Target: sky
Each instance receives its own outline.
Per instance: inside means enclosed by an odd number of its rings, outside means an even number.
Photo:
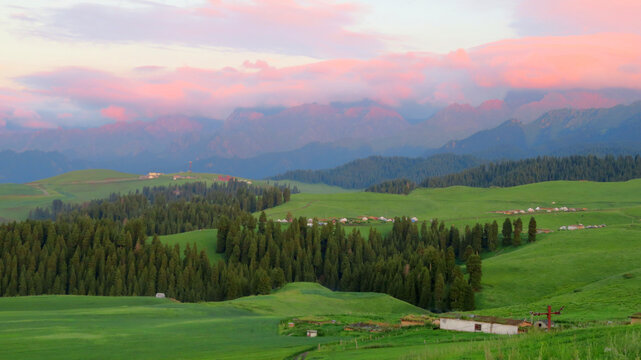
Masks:
[[[52,128],[61,127],[90,127],[113,122],[143,120],[176,115],[223,119],[236,107],[292,106],[310,102],[355,101],[368,98],[392,107],[408,103],[439,106],[455,103],[478,104],[488,99],[502,98],[508,91],[623,88],[638,89],[641,85],[641,2],[637,0],[485,0],[416,1],[354,0],[350,1],[260,0],[171,0],[93,1],[89,0],[25,1],[3,0],[0,6],[0,127]]]

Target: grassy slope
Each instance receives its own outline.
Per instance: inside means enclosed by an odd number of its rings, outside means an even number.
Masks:
[[[410,312],[421,312],[417,308],[385,295],[361,293],[334,293],[315,284],[298,283],[291,284],[269,296],[256,296],[221,303],[181,304],[168,300],[138,297],[124,298],[64,296],[44,296],[0,299],[0,323],[4,324],[0,332],[0,358],[43,359],[84,359],[88,358],[111,359],[131,358],[144,359],[176,358],[187,359],[215,358],[220,359],[264,359],[281,358],[335,339],[326,337],[311,339],[300,337],[278,336],[278,322],[284,317],[310,314],[363,314],[374,311],[399,317]]]
[[[222,255],[216,253],[217,229],[204,229],[184,233],[160,236],[159,238],[162,243],[171,245],[178,244],[183,251],[188,243],[192,248],[195,243],[198,249],[199,250],[205,250],[208,256],[211,261],[218,261],[219,259],[223,259]]]
[[[487,259],[483,263],[483,290],[477,297],[478,307],[483,308],[499,308],[485,312],[498,315],[522,317],[532,311],[544,311],[547,304],[557,307],[566,306],[566,312],[558,319],[574,321],[613,320],[624,320],[632,313],[641,308],[641,243],[641,227],[621,225],[595,231],[559,232],[548,235],[543,240],[504,255]]]
[[[289,210],[296,216],[336,217],[369,215],[378,216],[416,215],[421,219],[438,218],[458,226],[495,220],[500,223],[506,217],[489,211],[545,206],[587,207],[590,211],[573,213],[540,213],[535,215],[540,228],[556,229],[562,225],[579,223],[590,224],[607,224],[608,228],[570,232],[556,232],[546,235],[539,235],[539,241],[489,257],[483,263],[483,290],[477,297],[477,307],[484,313],[521,318],[528,316],[529,311],[543,311],[548,303],[558,307],[565,305],[567,310],[559,319],[565,321],[624,320],[630,313],[641,310],[641,272],[641,179],[618,183],[571,182],[564,181],[534,184],[510,188],[498,188],[484,189],[461,187],[441,189],[419,189],[408,196],[381,194],[359,193],[323,195],[303,194],[293,196],[292,202],[267,211],[271,217],[280,217]],[[633,278],[623,278],[624,273],[633,273]],[[390,225],[374,225],[384,230]],[[361,233],[367,233],[367,227],[361,227]],[[524,215],[526,222],[530,215]]]
[[[299,194],[292,196],[292,201],[276,208],[267,210],[267,214],[273,218],[282,217],[290,210],[295,216],[322,217],[356,217],[365,215],[390,217],[397,216],[417,216],[420,220],[439,218],[455,224],[475,222],[479,219],[502,219],[503,215],[489,214],[492,210],[525,209],[538,206],[545,207],[563,206],[605,210],[612,209],[614,219],[619,215],[616,209],[641,205],[641,179],[626,182],[614,183],[575,182],[562,181],[533,184],[509,188],[481,188],[455,187],[440,189],[419,189],[406,196],[363,192],[319,195],[315,194]],[[549,226],[554,226],[572,220],[590,219],[589,213],[554,214],[550,216],[544,216]]]
[[[66,202],[80,202],[105,197],[113,193],[126,193],[148,186],[164,186],[172,184],[179,184],[192,181],[204,181],[209,182],[216,181],[218,174],[183,173],[179,175],[189,175],[197,179],[182,179],[174,181],[171,175],[165,175],[155,179],[139,179],[139,175],[122,173],[110,170],[81,170],[64,174],[25,185],[5,184],[0,184],[0,218],[11,220],[18,220],[26,218],[30,210],[38,206],[43,207],[50,206],[53,199],[59,199]]]
[[[35,188],[34,187],[22,184],[0,184],[0,197],[11,196],[29,196],[40,195],[42,192]]]

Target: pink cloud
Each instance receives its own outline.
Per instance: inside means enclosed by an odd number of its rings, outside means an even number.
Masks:
[[[21,124],[23,127],[35,129],[54,129],[58,127],[56,124],[51,123],[47,121],[32,119],[31,119],[21,122]]]
[[[517,8],[517,15],[519,19],[516,24],[517,29],[524,35],[569,35],[590,34],[602,32],[632,33],[641,34],[641,23],[639,19],[641,12],[641,2],[636,0],[523,0]]]
[[[128,121],[132,119],[132,115],[128,114],[127,109],[117,106],[111,105],[107,107],[100,110],[101,115],[107,118],[114,120],[118,122],[123,122]]]
[[[228,0],[214,0],[190,7],[178,7],[148,2],[136,8],[84,3],[52,10],[39,14],[43,24],[34,32],[44,37],[62,40],[101,42],[137,42],[191,46],[208,46],[276,53],[303,55],[321,58],[340,56],[359,57],[373,56],[384,47],[379,35],[348,30],[350,26],[354,25],[364,9],[356,5],[331,1],[265,0],[236,1]]]
[[[61,113],[56,116],[57,119],[70,119],[74,117],[75,116],[71,113]]]
[[[443,55],[420,53],[394,54],[365,59],[336,59],[289,67],[274,67],[264,61],[246,62],[237,68],[201,69],[188,67],[141,74],[136,70],[125,77],[90,69],[69,68],[35,74],[19,79],[26,88],[25,96],[37,97],[41,103],[69,103],[83,111],[95,113],[97,107],[102,116],[119,121],[173,115],[198,116],[225,118],[234,108],[260,106],[292,106],[310,102],[353,101],[369,98],[393,106],[409,101],[424,103],[448,104],[453,102],[479,104],[486,100],[496,98],[513,89],[536,89],[553,90],[618,88],[641,89],[641,72],[632,70],[641,68],[641,36],[629,34],[596,34],[564,37],[535,37],[495,42],[479,47]],[[583,97],[579,100],[565,99],[571,103],[583,106],[607,104],[600,99]],[[39,105],[32,100],[32,108],[37,109]]]

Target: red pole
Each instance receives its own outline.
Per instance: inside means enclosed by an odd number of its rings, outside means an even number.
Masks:
[[[548,331],[552,330],[551,329],[551,314],[552,314],[551,310],[551,306],[549,305],[548,304],[547,319],[548,323],[547,324]]]

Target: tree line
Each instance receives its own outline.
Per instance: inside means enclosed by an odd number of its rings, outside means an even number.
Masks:
[[[407,195],[416,188],[416,183],[410,180],[406,179],[397,179],[393,180],[385,181],[384,182],[371,186],[365,189],[366,192],[373,192],[395,194],[402,194]]]
[[[373,156],[362,159],[358,159],[332,169],[316,170],[294,170],[272,177],[275,180],[295,180],[307,183],[320,183],[352,189],[361,189],[385,181],[400,178],[405,178],[417,182],[427,177],[443,175],[460,171],[481,164],[483,161],[468,155],[439,154],[424,158],[393,157]]]
[[[37,208],[30,212],[29,219],[56,219],[83,214],[95,219],[108,219],[118,222],[125,222],[130,219],[139,218],[143,219],[147,235],[165,235],[205,228],[216,228],[221,215],[255,221],[251,213],[279,205],[290,200],[291,192],[290,187],[280,186],[255,186],[233,180],[223,184],[215,183],[208,185],[202,182],[187,183],[182,185],[149,187],[124,195],[114,193],[105,199],[94,200],[80,204],[66,204],[59,200],[53,200],[51,208]]]
[[[505,161],[481,165],[475,168],[464,170],[458,173],[435,177],[428,177],[421,182],[421,187],[446,187],[459,185],[477,187],[489,187],[493,186],[508,187],[540,182],[562,180],[584,180],[601,182],[620,181],[625,181],[636,178],[641,178],[641,156],[611,156],[599,157],[591,155],[577,156],[564,157],[542,157],[513,161]]]
[[[382,292],[424,308],[438,311],[474,309],[474,291],[480,290],[482,271],[480,252],[497,249],[499,236],[497,223],[466,227],[463,233],[436,220],[418,225],[405,218],[397,218],[390,233],[384,236],[371,228],[367,241],[358,231],[346,232],[340,224],[321,226],[315,221],[310,227],[304,218],[294,219],[287,228],[268,220],[263,212],[257,222],[241,217],[221,216],[217,236],[217,250],[226,258],[213,265],[204,251],[187,246],[182,254],[178,246],[163,245],[156,237],[149,243],[144,218],[122,222],[104,218],[96,220],[77,212],[53,222],[49,220],[29,220],[0,226],[0,295],[5,296],[51,294],[108,295],[152,295],[159,291],[182,301],[220,301],[253,294],[266,294],[288,282],[299,281],[316,281],[334,290]],[[503,226],[503,245],[519,245],[522,228],[521,220],[511,221],[506,219]],[[530,220],[528,240],[535,241],[535,220]]]

